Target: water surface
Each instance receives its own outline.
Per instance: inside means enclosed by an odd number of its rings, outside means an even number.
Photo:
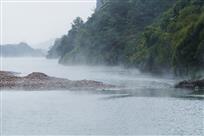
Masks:
[[[203,135],[204,132],[203,95],[195,96],[191,91],[185,90],[176,90],[172,87],[176,81],[172,78],[162,77],[154,77],[150,75],[141,73],[135,69],[126,69],[119,67],[110,67],[70,66],[63,66],[58,64],[56,60],[47,60],[43,58],[3,58],[3,69],[9,71],[21,72],[21,75],[25,75],[35,71],[39,72],[43,72],[49,75],[54,76],[67,78],[73,80],[78,80],[87,79],[101,81],[112,84],[125,86],[121,89],[119,88],[112,90],[108,90],[93,92],[88,90],[80,91],[62,91],[58,90],[52,91],[8,91],[4,90],[1,92],[2,98],[1,100],[3,117],[1,118],[2,124],[2,133],[6,135],[72,135],[77,134],[110,135],[125,135],[130,134],[134,135],[138,134],[145,135],[163,135],[167,134],[172,135]]]

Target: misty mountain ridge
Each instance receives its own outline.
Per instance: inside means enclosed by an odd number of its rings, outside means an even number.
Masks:
[[[0,45],[1,50],[0,55],[4,57],[40,57],[45,55],[46,54],[42,51],[44,50],[39,49],[35,49],[29,46],[27,43],[22,42],[18,44],[10,44]]]

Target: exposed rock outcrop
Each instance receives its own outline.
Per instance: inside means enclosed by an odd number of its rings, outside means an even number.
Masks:
[[[200,80],[196,80],[184,81],[180,82],[174,86],[176,87],[174,88],[178,88],[193,89],[204,89],[204,79]]]
[[[84,80],[74,81],[66,79],[61,78],[51,77],[43,73],[35,72],[28,75],[24,77],[16,76],[11,72],[1,71],[0,72],[0,88],[3,89],[22,90],[93,90],[110,88],[114,87],[113,85],[105,84],[101,82],[89,80]]]

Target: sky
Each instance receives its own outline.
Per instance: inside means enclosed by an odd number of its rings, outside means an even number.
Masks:
[[[46,41],[50,41],[56,38],[60,37],[64,34],[66,34],[71,27],[72,21],[78,16],[82,17],[85,21],[93,13],[96,6],[95,0],[48,0],[39,1],[29,0],[25,1],[15,0],[7,0],[3,2],[1,13],[2,17],[1,24],[2,22],[2,43],[5,44],[25,42],[34,47],[41,48],[39,47],[40,43],[46,43]]]

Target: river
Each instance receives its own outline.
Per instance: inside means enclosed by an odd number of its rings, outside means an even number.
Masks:
[[[91,66],[67,66],[59,65],[56,60],[48,60],[44,58],[3,58],[2,69],[8,71],[20,72],[21,76],[34,72],[43,72],[51,76],[67,78],[73,80],[80,80],[85,79],[101,81],[106,83],[123,86],[123,89],[118,88],[110,90],[98,91],[91,91],[87,90],[81,91],[62,91],[58,90],[52,91],[15,91],[1,90],[1,125],[1,134],[6,135],[74,135],[78,134],[83,135],[163,135],[204,135],[204,106],[203,95],[198,96],[190,94],[193,92],[186,90],[180,90],[172,88],[176,81],[171,77],[155,77],[151,75],[141,73],[135,69],[126,69],[119,67]]]

